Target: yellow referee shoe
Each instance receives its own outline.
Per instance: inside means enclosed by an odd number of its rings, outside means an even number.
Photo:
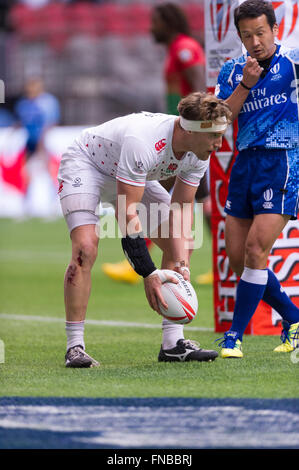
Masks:
[[[231,331],[227,331],[224,335],[221,342],[220,341],[219,346],[223,346],[222,347],[220,354],[221,358],[242,358],[243,356],[242,347],[242,343],[238,337],[238,336],[237,332]]]
[[[283,327],[281,335],[281,339],[282,343],[274,349],[274,352],[291,352],[295,349],[299,347],[299,322],[290,325],[287,321],[283,320],[282,323],[282,327]]]
[[[122,261],[117,263],[104,263],[102,266],[102,270],[106,276],[116,281],[121,282],[125,282],[131,284],[136,284],[140,282],[142,278],[137,274],[126,259]]]

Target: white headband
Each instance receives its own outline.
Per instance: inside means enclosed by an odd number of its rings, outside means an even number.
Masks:
[[[220,122],[219,124],[212,121],[194,121],[188,120],[180,116],[180,123],[182,128],[187,131],[202,132],[220,132],[226,130],[228,123],[226,117],[224,116],[217,118],[217,121]]]

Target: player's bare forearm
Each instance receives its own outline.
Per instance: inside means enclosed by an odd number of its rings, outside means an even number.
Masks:
[[[118,222],[120,229],[124,236],[129,235],[136,233],[140,233],[142,229],[141,223],[137,211],[137,204],[141,201],[144,191],[144,187],[138,187],[126,184],[118,181],[117,186],[118,190],[116,210],[116,218]]]
[[[190,206],[185,206],[173,205],[171,210],[169,220],[169,251],[171,254],[171,258],[175,261],[185,261],[187,267],[189,263],[190,239],[192,239],[191,232],[193,220],[193,203],[190,203]]]
[[[169,239],[169,248],[168,255],[166,263],[165,257],[163,258],[162,269],[173,269],[179,272],[183,273],[182,269],[189,268],[190,264],[190,260],[191,250],[189,250],[189,244],[190,246],[189,240],[185,238],[179,239]]]
[[[194,201],[196,190],[197,188],[185,184],[179,179],[176,180],[171,202],[171,208],[169,220],[169,235],[170,237],[169,250],[172,260],[176,262],[185,263],[185,266],[189,266],[189,261],[192,248],[192,237],[191,233],[192,229],[194,208]]]

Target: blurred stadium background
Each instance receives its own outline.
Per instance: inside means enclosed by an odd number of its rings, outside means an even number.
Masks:
[[[4,84],[5,100],[0,106],[0,217],[22,217],[26,216],[51,217],[61,214],[57,196],[57,182],[56,177],[61,154],[78,133],[80,128],[96,125],[120,115],[143,110],[155,112],[166,112],[165,84],[163,74],[163,66],[166,48],[156,43],[150,33],[151,13],[152,7],[160,2],[152,0],[114,0],[110,1],[96,0],[0,0],[0,48],[0,78]],[[42,79],[44,90],[58,100],[60,111],[54,126],[44,139],[46,168],[40,169],[34,162],[28,167],[24,167],[26,132],[18,124],[16,106],[24,96],[26,84],[33,78]],[[204,0],[175,2],[183,8],[189,21],[193,36],[203,45],[204,37]]]
[[[121,114],[147,109],[158,112],[165,110],[164,99],[164,88],[161,65],[165,52],[164,48],[155,44],[149,32],[151,7],[159,2],[152,0],[114,0],[110,1],[96,0],[21,0],[17,1],[1,0],[1,42],[0,75],[5,84],[5,104],[1,106],[1,114],[5,110],[10,116],[1,116],[0,125],[7,125],[9,119],[13,121],[13,105],[22,93],[26,79],[32,76],[40,76],[44,81],[46,90],[52,93],[58,98],[61,105],[61,125],[94,125]],[[202,44],[204,39],[204,27],[203,0],[177,2],[186,12],[194,35]]]

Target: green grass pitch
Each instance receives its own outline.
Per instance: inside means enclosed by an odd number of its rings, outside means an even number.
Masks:
[[[115,283],[104,276],[101,270],[101,263],[123,259],[120,240],[105,239],[100,243],[99,256],[93,271],[93,288],[88,310],[85,337],[87,352],[101,362],[101,368],[84,370],[70,370],[65,368],[64,361],[66,341],[64,327],[63,284],[64,272],[70,256],[70,242],[64,220],[49,222],[34,220],[19,222],[1,219],[0,226],[0,338],[4,342],[5,359],[0,368],[0,396],[115,397],[208,397],[294,398],[299,397],[298,364],[292,363],[290,355],[273,354],[273,349],[279,342],[278,336],[246,336],[243,342],[244,360],[223,360],[219,358],[213,363],[185,363],[165,364],[156,362],[161,340],[160,317],[150,309],[145,298],[142,283],[136,286]],[[199,300],[199,314],[185,333],[185,337],[196,340],[205,348],[218,348],[214,342],[221,334],[214,332],[212,286],[196,287]],[[203,247],[193,253],[191,267],[191,276],[193,280],[197,274],[206,272],[211,267],[211,238],[205,226]],[[160,252],[156,247],[153,252],[154,261],[159,264]],[[126,323],[149,324],[149,327],[131,326]],[[98,323],[100,322],[121,322],[120,326]]]

